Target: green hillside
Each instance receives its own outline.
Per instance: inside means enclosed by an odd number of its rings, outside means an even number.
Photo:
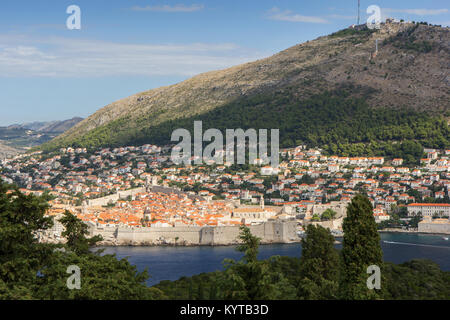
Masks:
[[[412,162],[422,155],[423,146],[443,149],[449,146],[450,130],[445,120],[440,117],[406,109],[371,108],[364,102],[364,98],[356,99],[350,97],[352,89],[347,88],[337,92],[316,95],[306,100],[296,100],[291,90],[279,91],[269,94],[263,94],[241,99],[201,115],[166,121],[156,126],[146,125],[148,119],[142,117],[135,128],[126,127],[127,118],[120,119],[93,130],[73,142],[72,146],[93,148],[104,146],[140,145],[149,143],[162,145],[170,144],[171,133],[178,128],[187,128],[193,135],[193,122],[199,120],[203,122],[203,129],[216,128],[225,133],[225,129],[230,128],[280,129],[280,147],[290,147],[301,144],[312,146],[321,146],[327,153],[351,156],[362,155],[374,156],[378,155],[403,157]]]
[[[106,106],[68,131],[42,147],[46,152],[65,146],[79,146],[91,148],[142,144],[146,143],[169,144],[172,131],[178,128],[192,129],[195,120],[203,120],[203,130],[210,128],[226,129],[249,128],[280,128],[280,141],[283,148],[303,144],[322,148],[330,154],[349,155],[378,155],[402,157],[413,163],[422,155],[422,147],[448,148],[450,139],[448,124],[450,93],[445,75],[450,57],[449,28],[405,23],[384,25],[380,31],[345,29],[331,35],[292,47],[271,57],[225,70],[206,73],[172,86],[160,88],[137,94]],[[383,40],[377,54],[373,55],[375,39]]]

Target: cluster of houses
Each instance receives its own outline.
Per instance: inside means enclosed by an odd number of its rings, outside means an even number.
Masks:
[[[131,226],[172,226],[182,223],[190,225],[217,225],[238,223],[244,217],[254,222],[263,222],[277,214],[308,215],[311,211],[311,206],[337,202],[346,203],[358,192],[366,192],[374,206],[374,216],[378,222],[389,219],[392,209],[407,205],[412,216],[418,202],[449,202],[450,190],[450,151],[425,150],[426,157],[420,160],[420,165],[413,167],[404,165],[403,159],[386,160],[382,157],[350,157],[326,156],[317,149],[309,149],[304,146],[280,150],[281,163],[277,168],[265,166],[257,159],[245,170],[235,169],[230,162],[219,165],[174,165],[170,160],[170,148],[151,145],[100,149],[92,153],[82,148],[64,148],[56,155],[48,155],[38,152],[22,155],[0,162],[0,178],[6,182],[19,184],[23,192],[41,193],[47,191],[56,196],[52,203],[55,214],[66,208],[77,208],[82,219],[95,221],[99,223],[119,223]],[[193,201],[183,196],[162,194],[156,192],[143,194],[105,206],[85,206],[87,200],[101,198],[118,192],[146,186],[150,178],[156,184],[200,196],[203,200]],[[448,216],[447,210],[433,212],[433,216]],[[425,215],[429,208],[421,208],[420,212]],[[232,203],[234,208],[225,204]]]

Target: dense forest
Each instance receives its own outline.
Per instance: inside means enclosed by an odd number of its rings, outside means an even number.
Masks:
[[[345,233],[341,252],[334,248],[334,238],[328,229],[311,225],[307,227],[306,237],[302,241],[302,258],[275,257],[265,260],[257,260],[260,239],[251,234],[248,227],[241,225],[240,244],[236,249],[244,254],[240,261],[224,260],[224,271],[200,275],[171,282],[164,281],[153,287],[146,286],[145,282],[148,278],[147,270],[141,273],[125,259],[120,260],[93,247],[101,238],[97,236],[88,238],[87,225],[67,211],[60,221],[65,228],[62,234],[68,241],[64,244],[39,243],[36,232],[51,228],[54,220],[44,214],[49,209],[47,193],[41,196],[25,195],[15,187],[0,183],[0,299],[13,300],[23,299],[86,300],[139,300],[184,299],[201,300],[212,299],[249,300],[272,299],[317,299],[330,300],[343,299],[347,300],[362,299],[450,299],[450,272],[441,271],[438,265],[430,261],[416,260],[399,265],[383,262],[379,236],[368,197],[357,195],[350,204],[343,226]],[[367,266],[376,265],[381,268],[380,287],[367,287]],[[79,273],[78,282],[75,276],[77,268]]]
[[[367,105],[364,98],[350,98],[351,93],[364,92],[362,88],[347,87],[340,90],[317,95],[305,100],[298,99],[295,88],[290,88],[243,98],[201,115],[168,121],[155,126],[144,126],[148,119],[142,118],[135,128],[145,128],[132,130],[126,124],[129,119],[123,118],[102,127],[95,129],[78,139],[72,146],[88,147],[134,145],[150,143],[162,145],[171,143],[171,134],[175,129],[184,128],[193,132],[193,121],[203,121],[203,132],[210,128],[216,128],[220,130],[241,128],[268,129],[280,129],[280,147],[291,147],[301,144],[305,144],[311,147],[322,147],[326,153],[347,156],[380,156],[404,158],[407,163],[416,163],[423,154],[423,147],[444,149],[449,147],[450,135],[449,126],[444,118],[402,108],[390,108],[384,107],[372,108]],[[55,149],[56,145],[50,144],[45,146],[46,150]],[[365,92],[366,97],[371,92]]]
[[[438,265],[430,260],[423,260],[417,259],[398,265],[384,261],[383,267],[381,271],[385,278],[382,286],[386,283],[387,287],[380,299],[393,300],[415,300],[438,299],[448,300],[450,296],[450,292],[448,288],[450,284],[450,276],[448,272],[444,272],[440,270]],[[162,281],[154,287],[159,289],[171,300],[215,300],[220,299],[218,288],[218,284],[221,278],[221,273],[217,271],[212,273],[204,273],[190,277],[183,277],[175,281]],[[282,300],[295,300],[308,299],[297,289],[302,279],[302,273],[300,268],[301,262],[300,258],[281,256],[277,256],[263,262],[267,265],[267,271],[271,274],[281,273],[283,278],[288,285],[282,295]]]

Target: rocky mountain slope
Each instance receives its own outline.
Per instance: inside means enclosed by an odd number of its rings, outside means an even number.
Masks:
[[[6,145],[0,141],[0,160],[11,157],[17,155],[21,151]]]
[[[136,94],[106,106],[44,146],[48,150],[67,145],[79,145],[93,147],[148,142],[157,142],[152,135],[156,129],[176,125],[179,120],[188,119],[193,120],[199,117],[229,117],[233,106],[249,99],[260,100],[256,104],[271,105],[272,110],[286,103],[303,103],[312,97],[328,92],[335,92],[338,97],[343,89],[347,87],[345,99],[362,99],[370,108],[405,109],[420,113],[425,112],[437,117],[449,116],[450,91],[449,86],[450,37],[449,28],[420,24],[400,23],[385,23],[380,30],[371,31],[364,26],[344,30],[290,48],[271,57],[224,70],[204,73],[177,84]],[[448,132],[445,127],[438,135],[447,137]],[[378,38],[379,50],[375,53],[375,43]]]

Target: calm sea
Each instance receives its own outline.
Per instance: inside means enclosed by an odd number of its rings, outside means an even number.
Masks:
[[[176,280],[183,276],[190,276],[206,272],[211,272],[222,269],[222,263],[225,258],[240,259],[242,254],[236,251],[234,246],[222,247],[105,247],[105,254],[116,254],[118,258],[126,258],[141,271],[147,268],[151,277],[148,281],[147,285],[154,285],[163,280]],[[384,255],[384,260],[395,263],[402,263],[416,258],[429,259],[437,263],[443,270],[450,271],[450,241],[444,240],[442,236],[411,234],[381,233],[381,244]],[[262,245],[260,248],[259,259],[265,259],[275,255],[297,257],[301,256],[301,244],[275,244],[273,245]],[[335,245],[340,249],[341,245]]]

